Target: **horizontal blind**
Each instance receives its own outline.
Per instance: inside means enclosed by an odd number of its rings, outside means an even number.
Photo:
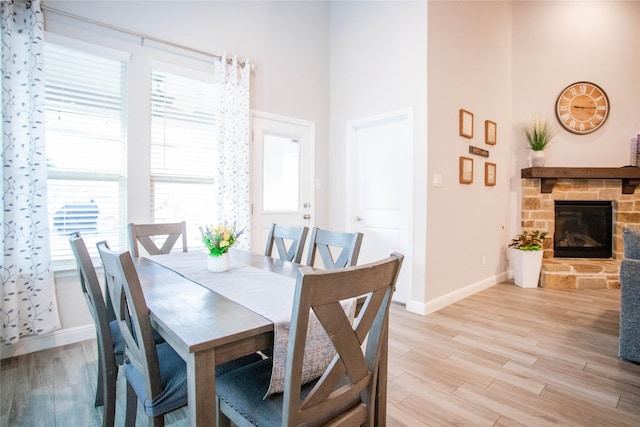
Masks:
[[[125,151],[126,131],[125,98],[127,63],[86,52],[51,43],[45,43],[46,135],[48,178],[48,197],[52,260],[58,265],[74,262],[67,235],[75,231],[81,232],[92,255],[97,256],[95,242],[107,239],[113,248],[125,247],[126,159]]]
[[[153,221],[157,223],[186,221],[189,245],[197,247],[200,243],[198,226],[214,222],[216,184],[215,170],[214,166],[217,158],[215,133],[217,88],[215,84],[207,81],[154,69],[152,73],[151,106],[151,208]]]

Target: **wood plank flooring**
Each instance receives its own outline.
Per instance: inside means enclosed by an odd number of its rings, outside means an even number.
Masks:
[[[640,366],[619,360],[617,356],[620,290],[581,290],[523,289],[505,282],[424,317],[406,312],[402,306],[394,305],[391,312],[387,426],[640,426]],[[1,368],[0,426],[33,426],[80,427],[100,425],[101,411],[93,407],[96,370],[96,340],[88,341],[21,356],[2,361]],[[123,425],[125,385],[121,374],[118,385],[117,425]],[[167,426],[187,426],[184,408],[167,416]],[[146,425],[146,418],[139,407],[137,425]]]

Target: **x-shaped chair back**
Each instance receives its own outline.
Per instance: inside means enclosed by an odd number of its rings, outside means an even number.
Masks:
[[[337,269],[356,265],[363,237],[363,234],[358,232],[351,233],[345,232],[339,232],[313,228],[311,236],[307,258],[307,266],[314,266],[316,252],[320,255],[324,268],[328,270],[333,269]]]
[[[169,254],[181,236],[182,240],[182,251],[187,253],[186,221],[177,223],[145,224],[136,224],[132,223],[128,224],[129,237],[132,256],[137,258],[139,254],[138,242],[147,251],[149,255]],[[154,240],[165,236],[160,245]]]
[[[308,227],[295,227],[272,224],[270,227],[267,239],[267,245],[265,251],[265,256],[272,256],[274,246],[278,253],[279,258],[285,260],[300,263],[304,249],[304,245],[308,231]]]
[[[386,348],[389,305],[404,256],[393,252],[389,258],[370,264],[330,271],[304,267],[300,269],[297,280],[287,358],[283,407],[283,425],[300,425],[306,422],[322,420],[327,423],[338,418],[347,425],[366,425],[373,417],[379,366],[381,352]],[[335,357],[311,391],[301,400],[301,376],[309,316],[313,312],[330,338],[336,350]],[[352,298],[357,298],[363,303],[352,325],[340,302]],[[361,348],[366,338],[366,349]]]

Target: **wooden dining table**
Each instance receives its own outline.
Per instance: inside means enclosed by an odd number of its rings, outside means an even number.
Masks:
[[[152,259],[156,257],[139,257],[134,260],[150,313],[152,325],[187,363],[188,408],[191,424],[197,426],[216,426],[217,401],[215,379],[215,366],[254,352],[271,348],[274,342],[274,323],[256,312],[186,277],[176,268],[171,269]],[[233,249],[229,251],[232,264],[248,266],[295,280],[301,265],[241,250]],[[386,411],[386,346],[384,346],[379,377],[376,425],[385,425]],[[171,254],[176,257],[189,257],[202,256],[202,266],[206,266],[206,254],[188,252]],[[234,274],[230,272],[209,274]]]

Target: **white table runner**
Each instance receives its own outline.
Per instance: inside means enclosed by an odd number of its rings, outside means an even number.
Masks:
[[[282,275],[232,261],[229,271],[221,273],[212,273],[207,270],[206,253],[198,252],[189,252],[153,256],[149,259],[174,271],[182,276],[211,290],[261,315],[274,323],[274,335],[273,366],[270,387],[266,395],[283,391],[289,333],[296,280]],[[325,370],[335,353],[329,338],[315,316],[311,316],[309,324],[303,371],[303,382],[317,378]],[[354,300],[343,305],[350,319],[354,318],[356,305]]]

